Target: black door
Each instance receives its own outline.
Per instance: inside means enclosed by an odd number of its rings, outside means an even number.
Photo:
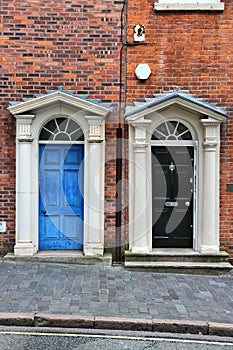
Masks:
[[[153,227],[152,231],[153,237],[153,248],[193,248],[193,200],[194,172],[193,167],[194,151],[193,147],[188,147],[180,146],[174,147],[154,146],[152,149],[152,195]]]

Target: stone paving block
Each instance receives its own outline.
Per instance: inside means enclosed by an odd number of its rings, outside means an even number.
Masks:
[[[42,312],[82,315],[86,314],[94,316],[117,316],[122,315],[126,317],[145,318],[149,317],[185,320],[192,320],[227,323],[233,323],[233,304],[232,295],[228,292],[233,290],[233,275],[217,276],[201,276],[157,273],[125,271],[123,267],[102,267],[71,265],[58,265],[43,263],[21,263],[5,261],[1,263],[0,276],[0,312],[24,312],[28,310],[32,312]]]
[[[182,305],[176,304],[175,306],[177,310],[179,313],[180,314],[184,315],[188,313],[184,305]]]

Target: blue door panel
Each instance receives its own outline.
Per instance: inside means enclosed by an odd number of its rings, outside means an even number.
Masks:
[[[64,218],[64,230],[66,233],[66,239],[76,239],[76,232],[82,232],[82,220],[78,217],[75,215],[65,215]],[[81,240],[81,235],[80,238]]]
[[[83,199],[82,195],[83,191],[83,171],[82,162],[84,153],[82,145],[75,145],[71,146],[67,145],[40,145],[40,179],[39,224],[39,249],[52,249],[56,250],[75,249],[83,249]]]
[[[59,188],[60,178],[60,172],[57,170],[53,171],[55,170],[49,171],[51,170],[45,170],[44,173],[44,179],[42,183],[41,181],[42,190],[45,195],[43,197],[44,202],[47,208],[50,207],[59,207],[60,203],[60,193],[56,190]]]
[[[44,239],[49,240],[58,240],[59,238],[59,229],[60,223],[59,216],[53,215],[47,216],[46,214],[41,223],[42,225],[41,229],[43,230],[44,235]]]
[[[82,161],[83,157],[82,151],[80,150],[70,150],[67,152],[65,152],[65,156],[64,165],[75,165],[79,166],[81,161]]]
[[[48,145],[46,148],[46,151],[44,155],[43,160],[44,165],[56,165],[60,164],[60,154],[59,149],[48,149]]]
[[[76,208],[78,212],[79,208],[79,200],[80,202],[78,187],[77,188],[79,173],[78,171],[66,170],[64,172],[64,191],[66,194],[66,202],[68,206],[71,206]]]

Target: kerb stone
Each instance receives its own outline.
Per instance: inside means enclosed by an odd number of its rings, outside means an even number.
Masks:
[[[94,328],[99,329],[112,329],[123,330],[142,331],[152,331],[152,319],[132,318],[111,317],[95,317],[95,323]]]
[[[35,326],[40,327],[56,327],[77,328],[93,328],[94,326],[94,317],[88,316],[77,316],[73,315],[55,314],[37,314],[34,319],[35,323]]]
[[[152,320],[153,324],[153,331],[156,332],[161,332],[180,333],[184,333],[197,334],[201,333],[205,335],[208,334],[208,323],[203,321],[178,320],[158,319],[154,319]]]
[[[0,313],[0,325],[11,326],[34,326],[34,314],[32,313]]]
[[[212,335],[220,336],[233,337],[233,324],[218,323],[210,322],[209,323],[209,334]]]

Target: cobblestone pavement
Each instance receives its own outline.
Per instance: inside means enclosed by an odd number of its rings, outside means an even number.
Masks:
[[[200,275],[167,274],[146,272],[130,272],[121,267],[106,267],[20,262],[9,262],[0,260],[0,312],[32,312],[93,316],[119,316],[126,317],[194,320],[233,323],[233,275],[212,276]]]

